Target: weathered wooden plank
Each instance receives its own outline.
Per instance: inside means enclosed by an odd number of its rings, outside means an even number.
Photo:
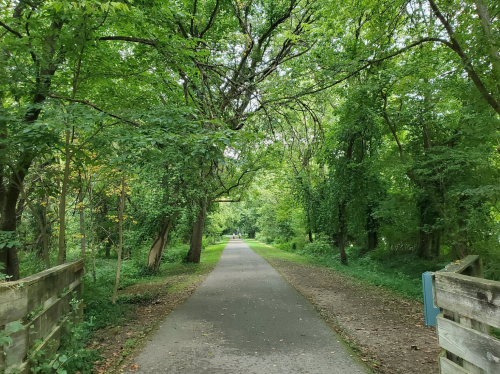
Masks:
[[[479,323],[478,322],[466,317],[460,316],[460,325],[478,331],[482,331],[474,327],[478,327]],[[463,368],[469,371],[470,373],[475,374],[484,374],[483,370],[477,366],[465,360],[463,360],[462,364]]]
[[[66,324],[70,316],[66,316],[61,322],[58,326],[56,326],[46,338],[43,343],[38,346],[27,359],[30,363],[39,353],[39,352],[43,352],[43,358],[46,359],[55,354],[60,345],[61,336],[63,332],[66,327]]]
[[[436,272],[434,286],[436,297],[435,301],[438,307],[456,312],[463,316],[482,322],[488,325],[500,328],[500,282],[498,282],[451,273],[444,273]]]
[[[28,314],[28,310],[27,289],[17,285],[7,284],[0,284],[0,326],[4,326],[8,323],[23,319]]]
[[[25,361],[27,353],[30,349],[34,347],[37,340],[42,340],[46,339],[60,322],[61,317],[65,316],[70,312],[71,308],[70,302],[73,298],[73,292],[76,292],[77,298],[81,298],[82,283],[76,282],[62,298],[59,298],[46,309],[37,314],[32,321],[26,324],[24,330],[21,330],[11,335],[13,341],[12,345],[4,348],[5,354],[5,362],[0,368],[4,368]]]
[[[73,292],[76,292],[77,299],[81,299],[81,283],[76,282],[63,297],[58,299],[46,309],[45,309],[33,318],[31,322],[26,325],[26,330],[30,331],[28,339],[28,350],[34,346],[36,340],[41,340],[45,339],[59,322],[61,318],[67,314],[71,309],[70,303],[73,298]]]
[[[440,374],[473,374],[462,367],[449,360],[445,357],[440,357]]]
[[[5,354],[5,362],[4,364],[7,368],[15,365],[19,365],[25,360],[27,355],[27,351],[28,331],[24,329],[11,334],[10,336],[12,339],[12,344],[6,347],[4,346],[3,350]]]
[[[446,319],[440,314],[437,319],[437,328],[438,340],[441,347],[486,371],[487,374],[500,373],[500,341],[478,331],[462,326],[455,322]]]
[[[0,284],[0,330],[4,325],[18,320],[26,321],[28,314],[43,304],[44,309],[35,316],[33,320],[26,324],[25,329],[12,334],[13,344],[8,347],[0,347],[0,372],[9,372],[6,368],[20,365],[26,358],[28,350],[34,346],[35,339],[45,340],[37,350],[43,349],[49,353],[54,352],[59,345],[61,330],[62,332],[60,318],[66,315],[65,320],[69,317],[67,313],[71,310],[70,302],[73,297],[73,292],[77,292],[77,298],[81,298],[83,286],[79,280],[84,273],[84,264],[83,259],[75,262],[62,265],[23,279],[19,281]],[[22,370],[28,372],[29,365]],[[35,327],[30,329],[31,324]],[[49,340],[54,340],[50,344]]]
[[[76,272],[73,271],[75,267],[79,265],[84,260],[80,260],[71,264],[63,265],[58,270],[39,278],[28,285],[28,310],[34,310],[54,295],[59,296],[72,283],[83,276],[83,268]]]
[[[26,316],[29,312],[37,308],[52,296],[60,293],[73,282],[83,276],[84,271],[82,259],[71,263],[61,265],[22,279],[18,281],[0,284],[0,327],[9,322],[19,320]],[[75,273],[74,269],[79,269]]]
[[[456,261],[449,264],[443,269],[438,272],[458,273],[457,274],[463,273],[467,268],[474,266],[477,260],[478,261],[479,260],[479,256],[475,255],[470,255],[468,256],[462,260]]]

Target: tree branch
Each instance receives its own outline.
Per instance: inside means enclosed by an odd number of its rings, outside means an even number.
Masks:
[[[102,41],[123,41],[136,43],[149,45],[154,46],[158,46],[158,42],[154,40],[133,37],[119,36],[107,36],[105,37],[100,37],[99,40]]]
[[[0,26],[4,27],[7,30],[11,33],[17,36],[17,37],[22,39],[23,37],[20,33],[11,28],[7,25],[4,23],[0,21]]]
[[[472,65],[470,60],[467,56],[457,40],[453,29],[448,21],[441,12],[437,6],[434,0],[428,0],[430,6],[433,12],[440,21],[449,36],[450,42],[444,43],[459,56],[466,72],[471,79],[482,96],[495,111],[500,115],[500,103],[491,95]]]
[[[218,0],[217,0],[214,8],[211,14],[209,21],[206,26],[201,33],[200,32],[199,38],[203,38],[204,34],[211,28],[216,17],[219,6],[220,1]]]
[[[51,98],[58,99],[71,102],[83,104],[91,107],[99,112],[104,113],[111,117],[119,120],[122,122],[127,123],[135,127],[140,127],[140,124],[137,123],[123,118],[116,115],[108,112],[100,108],[96,105],[85,100],[74,99],[65,97],[63,97],[50,93],[47,96]]]

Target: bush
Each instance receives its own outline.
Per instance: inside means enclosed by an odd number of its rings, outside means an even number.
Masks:
[[[162,262],[169,263],[178,263],[183,262],[183,261],[187,254],[189,250],[189,245],[185,244],[181,244],[174,247],[168,248],[163,252],[162,258]]]
[[[296,250],[296,246],[295,243],[287,242],[283,243],[280,243],[275,245],[275,247],[281,250],[288,252],[293,252]]]
[[[332,255],[333,253],[333,249],[331,245],[325,240],[319,240],[315,241],[311,243],[309,243],[304,246],[303,252],[307,254],[318,255]]]

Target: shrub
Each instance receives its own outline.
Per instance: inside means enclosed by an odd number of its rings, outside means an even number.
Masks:
[[[325,240],[319,240],[315,241],[311,243],[306,244],[302,252],[315,255],[332,255],[333,253],[333,249],[331,245]]]
[[[185,244],[181,244],[174,247],[168,248],[164,251],[162,257],[162,261],[168,263],[178,263],[183,262],[183,261],[187,254],[189,250],[189,245]]]

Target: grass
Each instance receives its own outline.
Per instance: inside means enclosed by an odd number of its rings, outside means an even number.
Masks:
[[[291,261],[300,264],[315,264],[316,262],[312,259],[304,255],[299,254],[294,252],[289,252],[281,250],[267,244],[258,241],[253,239],[243,239],[254,251],[260,255],[265,258],[276,258]]]
[[[447,262],[426,261],[409,254],[384,254],[377,252],[360,257],[353,253],[349,257],[349,266],[341,265],[338,255],[332,254],[313,254],[284,251],[255,240],[246,239],[247,244],[260,255],[266,258],[277,258],[301,264],[311,264],[325,267],[364,281],[370,284],[383,287],[396,292],[405,297],[423,302],[422,285],[421,277],[423,272],[439,270],[445,266]]]
[[[143,283],[151,286],[151,292],[140,295],[120,295],[117,300],[117,304],[112,305],[110,301],[115,281],[117,259],[96,259],[96,281],[95,283],[89,271],[85,277],[84,294],[83,298],[85,305],[84,314],[87,321],[92,320],[92,329],[98,329],[119,324],[124,320],[131,318],[130,313],[134,310],[132,306],[136,304],[142,304],[154,299],[158,296],[159,288],[153,286],[165,283],[166,279],[181,275],[189,275],[188,279],[179,284],[172,284],[168,291],[172,292],[181,290],[189,285],[193,279],[199,275],[204,274],[212,270],[217,263],[223,250],[229,239],[225,238],[219,244],[208,246],[202,251],[200,264],[194,264],[182,263],[182,256],[175,256],[176,262],[163,262],[158,273],[154,274],[149,273],[145,267],[145,259],[141,262],[133,259],[124,261],[121,266],[120,289],[125,289],[134,285]],[[171,252],[177,252],[174,247]],[[90,264],[86,267],[90,269]]]

